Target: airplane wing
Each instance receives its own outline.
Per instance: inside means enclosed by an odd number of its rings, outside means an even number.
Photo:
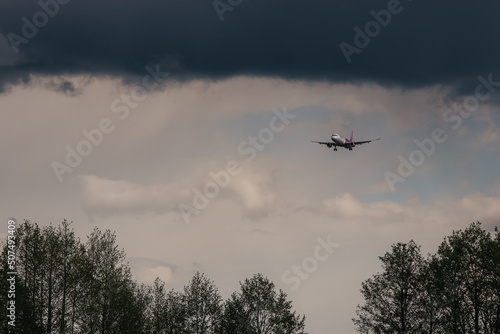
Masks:
[[[324,142],[309,140],[312,142],[320,144],[326,145],[330,147],[332,146],[336,146],[337,145],[333,142]]]
[[[353,144],[358,145],[364,144],[367,143],[374,141],[380,140],[381,139],[379,136],[379,138],[371,140],[363,141],[354,141]]]

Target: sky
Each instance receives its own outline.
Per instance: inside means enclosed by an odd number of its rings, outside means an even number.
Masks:
[[[220,0],[117,1],[48,0],[25,2],[8,0],[0,2],[0,145],[1,149],[0,206],[6,232],[8,218],[27,219],[44,227],[68,219],[82,241],[95,226],[115,231],[118,245],[126,251],[135,280],[149,284],[158,276],[171,288],[180,291],[196,271],[204,272],[218,287],[223,298],[228,298],[244,279],[261,272],[287,294],[297,312],[306,315],[306,332],[355,334],[351,319],[361,299],[361,283],[381,270],[379,258],[394,244],[413,240],[422,247],[422,254],[434,253],[444,237],[478,219],[489,232],[500,225],[500,122],[499,3],[495,1],[378,1]],[[353,130],[355,140],[382,139],[337,152],[309,140],[328,141],[334,132],[348,137]]]

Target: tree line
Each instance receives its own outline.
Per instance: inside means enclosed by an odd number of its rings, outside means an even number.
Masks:
[[[500,234],[497,228],[493,234],[484,230],[479,222],[475,222],[464,230],[455,231],[441,243],[436,254],[429,254],[425,259],[420,252],[420,246],[413,242],[393,244],[391,251],[380,257],[383,271],[374,275],[362,283],[361,293],[364,298],[364,304],[357,307],[357,316],[353,321],[357,332],[367,334],[408,334],[412,333],[447,334],[500,334]]]
[[[15,232],[15,243],[3,242],[0,270],[0,301],[3,306],[0,321],[0,333],[50,334],[54,333],[89,334],[125,334],[129,333],[160,334],[213,334],[237,333],[244,334],[304,334],[305,318],[292,310],[292,304],[282,290],[277,291],[273,282],[261,274],[257,274],[240,282],[240,291],[234,292],[227,301],[222,299],[215,284],[202,273],[196,272],[183,291],[168,290],[165,283],[158,277],[152,285],[139,284],[133,280],[125,252],[117,246],[115,233],[94,228],[84,243],[77,238],[68,221],[64,220],[60,225],[40,228],[36,223],[25,221],[18,226]],[[15,299],[10,298],[7,293],[9,286],[9,249],[16,251]],[[10,324],[8,302],[15,300],[15,327]]]

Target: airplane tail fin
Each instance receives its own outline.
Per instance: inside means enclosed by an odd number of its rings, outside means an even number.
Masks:
[[[353,140],[353,131],[351,131],[350,142],[354,141]]]

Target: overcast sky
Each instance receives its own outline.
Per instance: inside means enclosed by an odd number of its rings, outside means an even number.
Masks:
[[[150,283],[158,276],[179,291],[198,269],[215,281],[224,299],[239,288],[239,282],[260,271],[288,294],[297,312],[305,314],[308,333],[354,333],[351,319],[359,302],[361,283],[381,269],[379,259],[394,243],[412,240],[421,245],[423,254],[434,253],[444,237],[478,219],[488,231],[500,225],[500,179],[498,174],[500,146],[500,43],[500,4],[495,1],[357,1],[239,0],[97,1],[65,0],[21,2],[12,0],[0,2],[0,145],[2,154],[0,211],[6,224],[8,218],[28,219],[43,226],[69,219],[83,241],[95,226],[116,231],[119,246],[125,249],[137,281]],[[309,140],[329,141],[333,132],[348,137],[353,130],[354,140],[381,139],[349,151],[341,148],[336,152]]]

